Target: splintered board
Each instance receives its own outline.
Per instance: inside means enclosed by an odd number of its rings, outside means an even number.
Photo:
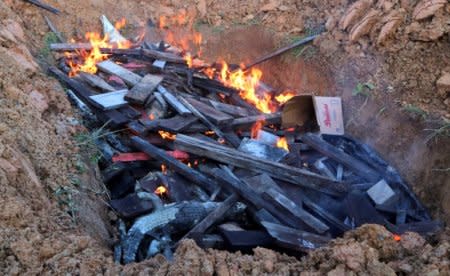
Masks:
[[[158,85],[160,84],[164,77],[157,75],[146,74],[139,82],[125,95],[125,99],[131,103],[139,104],[143,105],[147,99]]]
[[[128,103],[124,98],[124,97],[128,92],[128,90],[124,89],[126,90],[121,90],[90,96],[90,98],[103,108],[105,110],[117,109],[118,108],[124,106]]]
[[[106,60],[97,64],[97,66],[100,70],[113,75],[117,76],[123,80],[126,84],[130,86],[134,86],[139,83],[142,78],[142,77],[126,69],[110,60]]]

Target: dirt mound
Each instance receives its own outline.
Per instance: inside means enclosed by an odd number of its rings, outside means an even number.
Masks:
[[[183,241],[175,253],[175,258],[172,263],[168,263],[160,256],[154,259],[150,260],[124,268],[124,273],[136,275],[142,271],[156,275],[270,275],[351,275],[355,274],[372,275],[396,275],[396,273],[405,273],[413,275],[447,275],[450,271],[450,264],[448,260],[450,256],[450,244],[446,240],[432,246],[416,233],[406,233],[395,240],[393,234],[389,232],[383,227],[376,225],[364,225],[358,229],[347,233],[344,237],[332,241],[328,246],[314,251],[300,260],[262,248],[256,248],[253,255],[245,255],[215,250],[202,250],[191,240]]]

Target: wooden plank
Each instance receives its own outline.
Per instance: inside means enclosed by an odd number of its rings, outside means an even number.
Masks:
[[[170,156],[164,151],[156,147],[139,137],[136,136],[131,138],[133,145],[140,150],[146,153],[151,157],[159,159],[163,162],[170,168],[179,173],[179,174],[192,181],[210,193],[214,192],[215,188],[218,186],[214,180],[191,168],[185,164],[178,160]]]
[[[126,84],[130,86],[134,86],[139,83],[142,78],[142,77],[132,72],[117,64],[110,60],[106,60],[97,64],[98,69],[104,72],[117,76],[123,80]]]
[[[281,123],[281,113],[274,113],[270,114],[265,114],[257,115],[246,117],[235,119],[231,122],[231,128],[235,129],[242,128],[250,128],[258,121],[264,121],[264,125],[277,124]]]
[[[311,200],[305,195],[306,196],[302,196],[303,203],[310,209],[319,216],[321,217],[331,225],[335,227],[344,233],[352,228],[341,221],[332,214]]]
[[[49,72],[56,76],[59,80],[63,82],[72,89],[76,96],[80,98],[84,103],[90,107],[93,112],[97,115],[98,119],[105,123],[108,122],[114,127],[118,127],[128,123],[130,119],[117,110],[113,110],[103,111],[99,110],[100,106],[92,100],[89,96],[94,95],[90,88],[83,84],[75,80],[70,78],[64,73],[55,67],[50,67]]]
[[[168,61],[168,62],[185,64],[186,62],[187,61],[183,58],[177,55],[171,53],[163,52],[155,50],[147,49],[142,49],[143,55],[154,59]]]
[[[158,128],[167,131],[175,133],[183,132],[184,130],[188,128],[194,123],[198,121],[197,117],[190,115],[184,116],[180,116],[178,115],[168,119],[160,119],[158,123]]]
[[[163,79],[163,77],[158,75],[147,74],[142,78],[140,82],[133,87],[125,96],[126,100],[131,103],[143,105],[147,99],[156,87],[160,84]]]
[[[210,104],[215,108],[220,111],[226,113],[235,117],[243,117],[250,116],[251,113],[250,112],[248,109],[241,107],[223,103],[211,100],[209,100]]]
[[[117,211],[122,218],[126,218],[130,219],[149,212],[153,209],[153,205],[151,201],[142,199],[136,194],[131,194],[121,199],[110,200],[111,207]]]
[[[211,212],[200,222],[185,235],[182,239],[185,239],[192,238],[194,235],[203,233],[216,222],[223,217],[226,212],[227,211],[237,202],[239,198],[236,194],[232,194],[215,209]]]
[[[344,194],[350,189],[347,184],[334,181],[306,170],[258,158],[231,148],[207,142],[181,134],[178,134],[175,143],[176,147],[190,153],[196,154],[200,156],[204,156],[217,161],[257,172],[266,173],[274,178],[286,181],[303,187],[312,189],[336,196]]]
[[[142,119],[138,120],[143,124],[147,131],[163,130],[168,132],[177,133],[182,132],[187,129],[198,120],[196,117],[190,115],[184,116],[177,115],[173,117],[166,119],[155,119],[157,120]]]
[[[220,126],[228,125],[232,120],[233,122],[233,117],[214,108],[213,107],[201,102],[196,100],[192,98],[184,98],[201,113],[207,118],[214,124]]]
[[[214,131],[216,135],[228,142],[235,147],[238,147],[239,145],[234,137],[229,138],[227,134],[224,133],[215,125],[184,98],[182,96],[178,96],[178,98],[194,115],[195,116],[210,129]]]
[[[250,203],[259,209],[264,208],[271,214],[280,221],[290,226],[298,228],[303,227],[303,222],[299,221],[299,219],[291,215],[290,213],[282,211],[278,209],[270,203],[262,199],[260,195],[246,183],[237,178],[231,171],[227,166],[221,166],[221,169],[214,169],[210,172],[213,174],[217,181],[223,184],[225,188],[230,189],[234,192],[238,194],[245,201]]]
[[[301,251],[307,251],[318,248],[327,244],[330,240],[330,238],[323,236],[315,235],[315,234],[288,227],[281,225],[268,222],[261,222],[271,236],[277,240],[280,244],[289,248]]]
[[[78,75],[81,79],[90,85],[94,87],[96,87],[108,92],[116,91],[117,89],[108,84],[107,82],[100,77],[99,76],[83,72],[79,72]]]
[[[244,179],[244,180],[249,186],[253,187],[256,191],[262,195],[262,198],[275,205],[280,207],[289,212],[295,216],[300,219],[307,225],[314,229],[319,233],[323,233],[327,231],[329,227],[302,208],[286,196],[284,192],[271,177],[266,174],[261,174],[256,176]]]
[[[102,109],[107,110],[116,109],[123,106],[127,105],[127,101],[125,101],[124,97],[128,92],[127,88],[126,90],[121,90],[110,92],[90,96],[91,99],[99,105],[100,105]]]
[[[321,153],[330,158],[340,163],[341,163],[361,177],[371,182],[378,182],[381,178],[380,174],[376,171],[363,162],[353,157],[342,151],[330,144],[325,141],[320,137],[311,133],[308,133],[302,136],[302,141]]]
[[[274,188],[271,188],[265,191],[264,190],[262,197],[266,200],[276,205],[281,206],[285,210],[289,212],[301,220],[307,225],[313,229],[318,233],[323,233],[329,230],[329,227],[324,223],[302,208],[301,208],[281,192],[275,190]]]
[[[61,12],[57,9],[47,4],[40,2],[42,1],[36,0],[25,0],[25,1],[35,5],[39,7],[55,14],[60,14]]]
[[[67,51],[72,52],[70,51],[84,50],[88,50],[92,49],[92,45],[89,43],[54,43],[50,44],[50,49],[53,51],[60,51],[62,52]]]
[[[170,105],[181,115],[185,116],[186,115],[192,114],[192,112],[182,103],[174,96],[171,92],[161,85],[158,85],[157,90],[162,94],[164,98],[167,102]]]

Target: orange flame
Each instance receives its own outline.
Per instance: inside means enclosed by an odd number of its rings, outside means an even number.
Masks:
[[[123,18],[121,19],[114,24],[114,27],[118,30],[119,30],[125,26],[126,24],[126,20],[127,19]]]
[[[184,57],[185,60],[188,67],[188,68],[192,68],[193,66],[193,60],[191,54],[188,52]]]
[[[259,110],[265,113],[271,113],[276,111],[276,107],[272,103],[272,98],[271,94],[265,92],[261,95],[258,95],[256,91],[262,76],[262,71],[256,68],[252,68],[249,73],[240,69],[233,71],[229,71],[229,67],[226,62],[222,62],[222,68],[219,75],[219,80],[227,86],[234,88],[240,91],[240,95],[243,99],[252,104]]]
[[[281,148],[287,151],[289,151],[288,145],[286,137],[280,137],[277,142],[276,145],[279,148]]]
[[[159,196],[162,196],[168,192],[168,189],[164,186],[161,185],[159,186],[155,189],[154,193]]]
[[[174,140],[176,139],[176,135],[169,132],[163,131],[161,130],[157,132],[159,133],[159,134],[163,139]]]
[[[251,138],[254,139],[258,139],[259,137],[259,131],[263,128],[265,121],[266,120],[257,120],[253,126],[252,125],[251,132]]]
[[[154,120],[155,119],[155,115],[153,113],[149,113],[151,114],[148,116],[150,120]]]
[[[276,96],[275,95],[275,100],[280,104],[284,104],[296,95],[296,93],[290,91],[286,91],[282,93]]]
[[[110,56],[101,52],[101,48],[106,48],[110,49],[114,48],[123,49],[130,48],[132,44],[129,40],[122,42],[112,44],[108,42],[109,40],[108,34],[102,37],[99,33],[95,32],[87,32],[85,36],[86,40],[88,40],[91,46],[91,51],[82,50],[76,52],[79,57],[81,57],[82,63],[74,62],[72,58],[73,57],[71,53],[65,53],[65,56],[68,60],[68,64],[71,69],[68,76],[74,77],[80,71],[92,74],[96,74],[97,70],[96,64],[107,59]],[[123,27],[126,23],[125,19],[121,19],[120,21],[115,23],[116,28],[119,29]]]
[[[205,131],[205,133],[203,134],[208,135],[213,135],[216,133],[214,131],[210,130],[209,131]]]
[[[399,235],[394,234],[393,238],[394,238],[395,241],[400,241],[401,240],[401,236]]]

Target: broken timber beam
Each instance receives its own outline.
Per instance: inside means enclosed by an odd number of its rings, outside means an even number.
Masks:
[[[159,159],[169,167],[181,175],[197,184],[210,193],[213,193],[215,189],[218,185],[214,185],[216,181],[191,168],[185,164],[169,155],[165,151],[158,148],[149,143],[143,139],[136,136],[131,138],[132,144],[138,149],[144,152],[150,156]]]
[[[55,14],[60,14],[61,12],[57,9],[47,4],[40,2],[42,1],[36,0],[25,0],[25,1],[35,5],[39,7]]]
[[[270,114],[263,114],[246,117],[235,119],[230,124],[232,129],[247,128],[249,128],[259,121],[263,121],[264,125],[277,124],[281,123],[281,113],[274,113]]]
[[[224,201],[214,210],[210,213],[200,222],[185,235],[182,239],[186,239],[194,237],[195,235],[202,234],[217,221],[222,218],[225,213],[237,202],[239,198],[236,194],[232,194]]]
[[[347,167],[353,171],[358,175],[363,178],[369,181],[374,183],[378,182],[381,178],[380,174],[365,163],[351,156],[344,152],[337,149],[337,148],[325,141],[319,136],[311,133],[307,133],[301,137],[302,141],[324,155],[342,164]]]
[[[121,126],[129,122],[132,118],[126,115],[119,111],[120,110],[128,112],[129,111],[125,109],[133,109],[130,107],[124,107],[118,110],[111,110],[103,111],[99,109],[102,108],[89,97],[95,94],[87,86],[82,83],[70,78],[64,73],[55,67],[50,67],[48,71],[61,81],[65,83],[68,87],[72,89],[76,95],[78,97],[82,100],[84,104],[91,108],[104,123],[108,122],[115,127]]]
[[[160,84],[163,79],[163,77],[158,75],[147,74],[135,85],[133,87],[125,96],[126,100],[131,103],[143,105],[147,99],[156,87]]]
[[[303,187],[312,189],[335,196],[345,194],[349,188],[345,183],[340,183],[306,170],[258,158],[228,147],[211,143],[187,136],[182,134],[178,134],[175,141],[175,146],[187,152],[206,157],[224,163],[262,173],[266,173],[277,179],[283,180]]]
[[[179,114],[183,116],[192,114],[191,110],[188,109],[185,104],[180,101],[169,91],[164,87],[162,85],[158,85],[157,90],[158,88],[158,92],[162,95],[169,105],[171,105]]]
[[[200,120],[203,124],[211,130],[215,132],[216,135],[230,143],[233,146],[238,148],[239,144],[234,137],[230,137],[225,133],[223,132],[207,118],[184,98],[182,96],[178,95],[178,99]]]
[[[219,126],[224,126],[229,124],[234,118],[231,116],[220,111],[215,108],[204,103],[196,100],[193,98],[185,98],[188,102],[200,112],[214,124],[218,125]]]
[[[211,171],[211,174],[215,177],[218,182],[222,183],[223,187],[227,189],[231,189],[235,193],[239,194],[242,199],[250,203],[259,209],[264,208],[277,219],[288,225],[292,227],[299,228],[303,227],[304,223],[296,217],[289,213],[290,212],[283,211],[277,208],[271,203],[266,201],[253,189],[246,183],[237,178],[229,168],[225,166],[221,166],[221,169],[216,168]]]
[[[303,231],[277,224],[268,222],[262,222],[262,224],[266,229],[269,234],[278,241],[281,245],[297,250],[303,251],[307,251],[323,246],[330,241],[330,238]]]
[[[98,63],[97,66],[100,70],[109,74],[117,76],[123,80],[128,85],[132,87],[136,85],[141,81],[142,77],[136,74],[117,64],[110,60],[105,60],[105,61]]]

